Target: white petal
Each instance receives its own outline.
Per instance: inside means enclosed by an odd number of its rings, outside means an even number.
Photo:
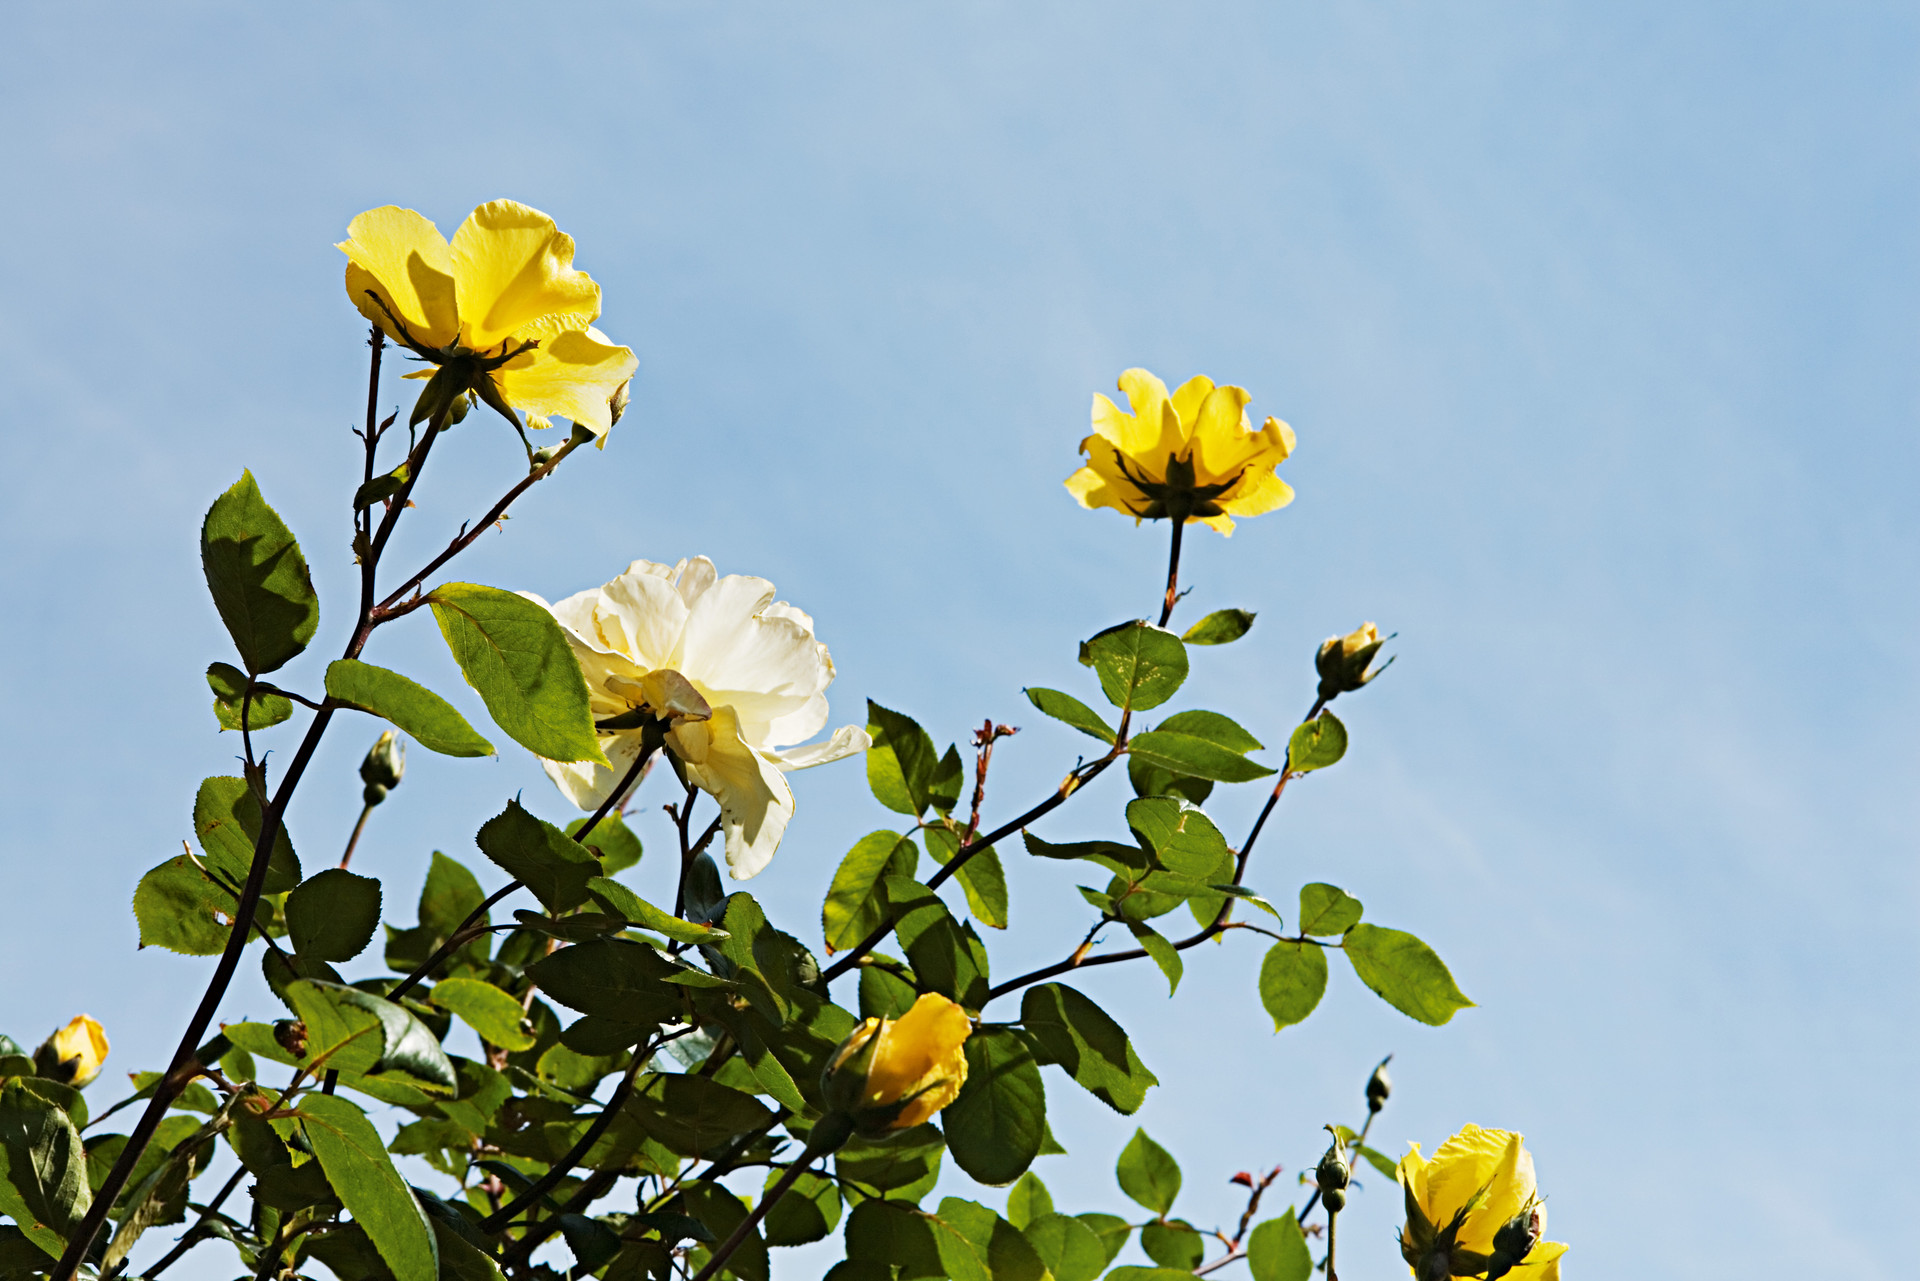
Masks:
[[[767,721],[760,737],[750,739],[767,751],[781,745],[799,743],[811,738],[824,729],[829,718],[828,704],[824,694],[815,693],[790,710],[782,709],[769,711]]]
[[[677,562],[672,572],[672,580],[678,592],[689,607],[713,586],[718,577],[716,568],[711,560],[703,555]]]
[[[602,588],[602,625],[609,633],[617,628],[625,642],[618,648],[644,669],[673,667],[673,658],[687,624],[688,608],[663,573],[653,572],[665,568],[638,561],[629,570]]]
[[[687,624],[675,668],[697,682],[703,682],[714,689],[733,688],[773,692],[778,687],[752,674],[758,662],[745,656],[754,655],[760,646],[756,615],[774,600],[774,585],[762,578],[727,574],[690,602]],[[801,629],[790,621],[778,620],[763,625],[800,633]]]
[[[599,744],[614,768],[586,762],[564,763],[542,760],[541,765],[566,798],[583,811],[596,811],[631,768],[642,747],[642,736],[638,732],[599,736]]]
[[[865,728],[850,725],[839,728],[826,742],[806,745],[771,754],[783,771],[806,769],[865,751],[872,746],[872,740]]]
[[[768,865],[795,810],[792,793],[774,762],[741,741],[732,708],[718,707],[709,721],[678,724],[669,736],[676,752],[681,758],[690,781],[716,798],[721,807],[728,867],[737,880],[751,879]]]

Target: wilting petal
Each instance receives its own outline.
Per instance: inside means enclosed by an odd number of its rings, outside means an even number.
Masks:
[[[336,246],[349,256],[345,287],[359,312],[397,341],[405,341],[390,317],[367,294],[371,290],[404,325],[414,341],[429,347],[441,347],[453,341],[459,332],[451,249],[435,225],[416,211],[389,206],[362,212],[349,225],[349,238]]]
[[[740,739],[737,718],[730,707],[715,707],[711,720],[676,724],[668,737],[691,782],[714,797],[720,806],[729,870],[736,879],[745,880],[757,875],[769,863],[794,812],[793,796],[777,766]]]
[[[569,329],[541,341],[541,345],[509,362],[492,375],[507,403],[534,415],[559,415],[602,436],[612,427],[611,398],[635,373],[639,364],[629,348],[610,345],[596,331],[586,332]]]
[[[574,317],[582,329],[600,314],[600,289],[588,276],[572,268],[574,242],[545,214],[512,200],[497,200],[478,206],[456,231],[450,247],[465,345],[477,350],[490,349],[542,318],[558,316]]]
[[[841,727],[825,742],[805,745],[771,753],[780,769],[786,772],[809,768],[868,750],[872,745],[872,738],[864,728],[849,725]]]

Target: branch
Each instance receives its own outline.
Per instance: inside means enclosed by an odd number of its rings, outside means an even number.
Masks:
[[[217,1217],[220,1207],[237,1187],[248,1171],[242,1165],[204,1208],[201,1218],[184,1234],[170,1251],[154,1264],[142,1271],[143,1281],[148,1281],[162,1272],[211,1234],[208,1229],[209,1223]]]

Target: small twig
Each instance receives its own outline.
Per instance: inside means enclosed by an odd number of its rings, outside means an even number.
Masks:
[[[228,1180],[205,1207],[200,1219],[182,1235],[177,1244],[156,1263],[143,1270],[142,1277],[148,1279],[159,1275],[209,1235],[208,1224],[219,1215],[220,1206],[236,1189],[248,1172],[243,1165]]]
[[[375,805],[369,802],[365,804],[354,827],[338,865],[341,870],[347,868]]]
[[[971,841],[978,833],[987,775],[994,743],[999,737],[1008,737],[1018,732],[1018,728],[1005,725],[995,726],[990,718],[983,722],[982,728],[974,733],[973,740],[977,752],[975,784],[971,800],[971,812],[962,843]]]

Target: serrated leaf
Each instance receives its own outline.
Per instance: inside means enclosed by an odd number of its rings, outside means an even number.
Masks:
[[[619,814],[608,812],[581,843],[599,860],[603,876],[611,877],[638,864],[643,856],[642,842]],[[587,815],[569,822],[564,830],[572,838],[583,829],[589,820]]]
[[[1033,1222],[1054,1212],[1054,1203],[1043,1181],[1030,1170],[1016,1181],[1009,1193],[1006,1219],[1024,1232]]]
[[[397,1281],[439,1281],[439,1249],[433,1231],[407,1183],[394,1168],[383,1141],[363,1112],[355,1104],[336,1096],[308,1094],[298,1102],[304,1130],[330,1184],[353,1219],[368,1236]]]
[[[399,673],[352,659],[339,659],[329,665],[324,682],[328,697],[339,703],[386,719],[431,751],[457,757],[476,757],[494,754],[492,744],[473,729],[461,713],[443,698]]]
[[[1324,995],[1328,977],[1328,967],[1323,949],[1315,944],[1289,941],[1275,943],[1263,962],[1259,980],[1259,989],[1263,1006],[1274,1020],[1276,1031],[1301,1022],[1311,1014]]]
[[[1126,810],[1128,824],[1154,853],[1163,867],[1178,876],[1196,879],[1207,878],[1233,856],[1223,835],[1203,812],[1174,797],[1139,798],[1129,803]]]
[[[1343,935],[1361,920],[1363,909],[1361,902],[1334,886],[1324,883],[1311,883],[1301,888],[1299,897],[1300,927],[1301,933],[1317,936]]]
[[[838,1187],[832,1180],[810,1172],[800,1176],[782,1198],[768,1211],[763,1222],[763,1233],[769,1246],[799,1246],[822,1240],[831,1233],[842,1217],[843,1203]],[[766,1182],[769,1191],[785,1171],[770,1171]]]
[[[1256,614],[1250,611],[1229,608],[1211,612],[1196,623],[1183,634],[1182,639],[1186,644],[1213,645],[1229,643],[1245,635],[1255,620]]]
[[[342,963],[358,955],[370,942],[379,923],[382,897],[380,882],[336,867],[319,872],[301,883],[288,895],[284,909],[289,938],[300,957]]]
[[[1050,1211],[1039,1216],[1024,1227],[1024,1234],[1056,1281],[1094,1281],[1105,1269],[1110,1258],[1097,1233],[1080,1219]]]
[[[1474,1006],[1457,986],[1447,967],[1430,947],[1410,933],[1362,923],[1348,932],[1342,946],[1362,981],[1395,1008],[1418,1021],[1434,1026],[1446,1024],[1457,1010]]]
[[[1133,871],[1145,871],[1151,864],[1149,855],[1139,847],[1101,840],[1060,844],[1049,842],[1027,831],[1022,834],[1024,843],[1029,853],[1035,856],[1053,859],[1087,859],[1117,874]]]
[[[255,689],[250,699],[246,695],[248,676],[239,669],[227,663],[215,662],[209,666],[206,673],[208,684],[214,695],[214,712],[222,731],[242,729],[242,706],[246,709],[247,729],[256,732],[284,722],[292,716],[292,702],[285,696]]]
[[[451,1012],[479,1034],[484,1041],[512,1052],[528,1050],[536,1043],[536,1037],[525,1026],[525,1013],[519,1000],[492,984],[476,979],[455,977],[446,979],[435,985],[430,997],[433,1004]]]
[[[1237,754],[1263,749],[1264,745],[1243,727],[1225,715],[1207,710],[1194,709],[1176,713],[1160,722],[1155,728],[1162,731],[1175,732],[1200,738]]]
[[[1292,1209],[1288,1209],[1281,1217],[1262,1222],[1254,1228],[1248,1239],[1246,1250],[1253,1281],[1308,1281],[1314,1275],[1315,1267],[1303,1233]]]
[[[1177,775],[1230,783],[1243,782],[1275,774],[1275,770],[1250,761],[1240,754],[1198,736],[1158,729],[1136,735],[1129,740],[1128,752],[1139,759]]]
[[[1287,767],[1291,773],[1302,773],[1327,767],[1338,762],[1347,750],[1348,738],[1344,725],[1329,711],[1322,711],[1316,718],[1301,725],[1290,736]]]
[[[6,1213],[32,1242],[56,1258],[65,1249],[66,1237],[92,1204],[85,1149],[69,1115],[32,1090],[27,1080],[13,1078],[0,1085],[0,1212]]]
[[[1042,687],[1028,687],[1023,691],[1032,705],[1039,711],[1105,743],[1113,744],[1117,733],[1097,713],[1079,700],[1063,692]]]
[[[426,596],[446,642],[469,684],[477,691],[500,729],[540,758],[560,762],[580,761],[611,766],[598,745],[582,671],[562,628],[546,608],[515,593],[468,583],[445,583]]]
[[[1022,999],[1021,1024],[1035,1036],[1048,1062],[1059,1065],[1079,1084],[1121,1114],[1132,1114],[1143,1104],[1147,1090],[1159,1081],[1140,1061],[1123,1029],[1095,1003],[1073,988],[1049,982],[1028,988]]]
[[[991,928],[1006,929],[1008,924],[1009,895],[1003,867],[995,849],[990,846],[976,851],[961,865],[956,875],[962,887],[973,919]],[[959,850],[959,837],[948,827],[928,827],[924,836],[929,856],[943,868]]]
[[[248,876],[263,820],[260,805],[242,778],[227,776],[204,779],[196,795],[194,807],[195,831],[210,870],[238,893]],[[261,892],[270,895],[286,892],[301,882],[300,866],[282,822],[276,831]]]
[[[876,892],[884,878],[890,875],[911,876],[919,854],[910,836],[883,830],[870,833],[855,844],[839,865],[823,905],[822,923],[826,946],[830,952],[853,947],[882,922],[888,904]]]
[[[1132,1199],[1162,1218],[1170,1211],[1180,1189],[1182,1180],[1179,1166],[1170,1153],[1150,1138],[1142,1128],[1138,1130],[1123,1150],[1116,1165],[1116,1175],[1122,1191]]]
[[[876,799],[887,808],[917,818],[932,804],[935,778],[941,765],[931,738],[915,720],[870,701],[868,731],[874,741],[865,756],[869,785]]]
[[[958,1167],[977,1182],[990,1186],[1005,1186],[1024,1174],[1038,1155],[1046,1125],[1046,1101],[1040,1070],[1023,1038],[1009,1030],[983,1029],[969,1037],[964,1048],[968,1066],[965,1086],[942,1115],[949,1149]]]
[[[302,652],[317,632],[319,609],[307,565],[295,538],[276,512],[265,502],[251,473],[245,471],[239,481],[214,502],[204,519],[201,538],[203,568],[210,593],[248,672],[258,675],[274,671]]]
[[[187,955],[216,955],[224,950],[236,908],[236,895],[214,883],[184,854],[167,861],[142,876],[132,902],[139,928],[139,947],[156,946]]]
[[[555,827],[529,814],[515,799],[498,815],[486,822],[476,835],[476,843],[486,856],[528,887],[549,911],[560,912],[580,906],[588,897],[587,884],[601,873],[600,863],[581,845]]]
[[[691,943],[713,942],[726,937],[725,931],[679,918],[641,898],[627,887],[606,877],[595,877],[587,882],[588,893],[611,913],[638,927],[656,932],[676,941]]]
[[[1386,1178],[1390,1180],[1396,1179],[1398,1166],[1394,1159],[1367,1145],[1355,1145],[1355,1150]]]
[[[1137,941],[1162,972],[1169,984],[1169,997],[1175,993],[1184,972],[1184,961],[1171,941],[1143,921],[1128,921],[1126,925]]]
[[[665,981],[681,968],[648,944],[615,939],[602,939],[563,948],[532,964],[527,971],[550,998],[583,1014],[594,1014],[631,1023],[660,1023],[681,1010],[683,997]]]
[[[1104,694],[1115,707],[1136,711],[1145,710],[1164,704],[1186,679],[1189,666],[1184,644],[1173,633],[1137,620],[1104,631],[1085,642],[1085,656],[1097,674]]]

